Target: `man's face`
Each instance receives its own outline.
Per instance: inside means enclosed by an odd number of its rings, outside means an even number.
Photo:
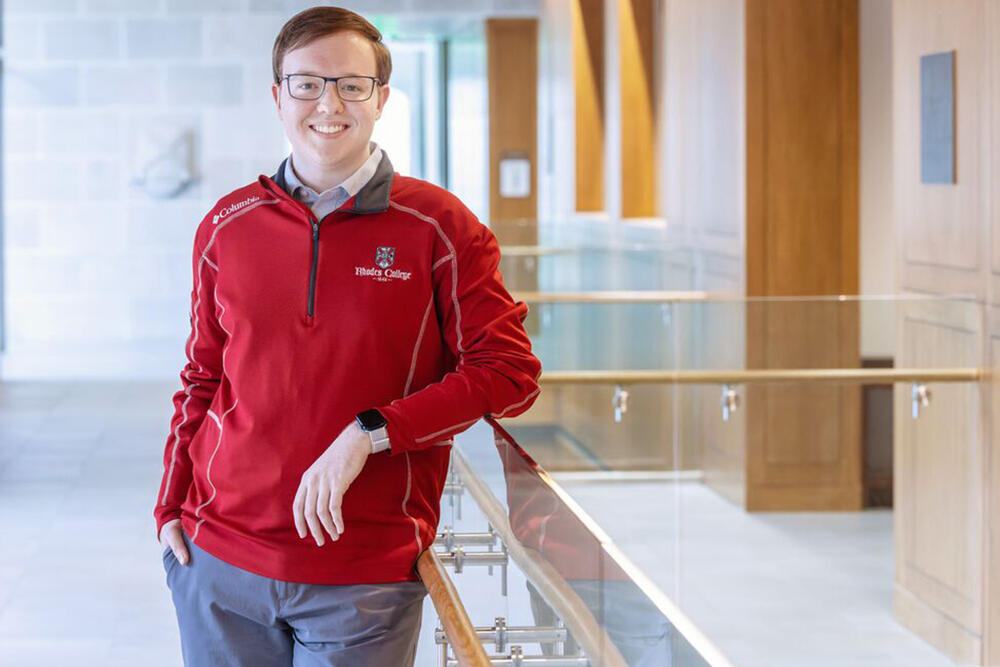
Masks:
[[[334,82],[327,82],[323,95],[317,100],[302,100],[294,98],[288,92],[287,79],[280,83],[272,86],[272,93],[287,136],[293,148],[297,168],[302,167],[314,172],[356,169],[368,155],[368,146],[375,123],[390,92],[388,86],[378,86],[367,101],[341,101]],[[298,73],[334,77],[356,75],[377,76],[374,51],[370,42],[360,34],[353,32],[340,32],[320,38],[307,45],[287,52],[282,63],[282,76]]]

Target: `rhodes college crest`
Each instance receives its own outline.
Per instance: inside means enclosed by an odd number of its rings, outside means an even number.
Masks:
[[[387,269],[394,263],[395,247],[376,247],[375,264],[382,269]]]

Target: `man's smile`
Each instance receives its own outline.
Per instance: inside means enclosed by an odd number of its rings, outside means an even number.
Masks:
[[[344,133],[350,126],[344,123],[319,123],[315,124],[310,124],[309,128],[316,133],[321,135],[325,138],[338,136]]]

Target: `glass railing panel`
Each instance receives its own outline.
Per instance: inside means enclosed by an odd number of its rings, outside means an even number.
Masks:
[[[441,499],[440,516],[435,543],[433,547],[451,579],[473,624],[478,627],[493,626],[495,619],[500,618],[512,626],[524,620],[518,610],[525,605],[518,599],[511,603],[511,590],[518,598],[517,592],[523,590],[523,576],[518,569],[507,566],[502,543],[482,510],[469,492],[467,482],[452,463],[449,467]],[[415,664],[431,664],[443,667],[453,663],[455,654],[439,641],[441,624],[431,602],[427,600],[424,606],[424,621],[418,646],[418,659]],[[466,438],[483,437],[485,424],[479,422],[459,437]],[[494,655],[501,653],[486,646],[487,654]],[[447,659],[442,657],[442,651],[447,651]]]
[[[486,523],[503,537],[508,555],[506,599],[499,604],[488,588],[498,583],[459,574],[453,577],[475,625],[491,625],[496,616],[503,616],[508,628],[568,628],[567,640],[559,644],[523,643],[523,656],[561,655],[586,657],[590,665],[690,665],[727,664],[655,586],[610,542],[603,530],[586,515],[506,432],[483,421],[457,438],[452,463],[463,485],[462,518],[455,521],[461,531],[481,531]],[[710,663],[701,652],[707,650],[717,660]]]
[[[745,657],[767,655],[783,664],[800,664],[811,653],[820,652],[846,665],[861,660],[864,655],[880,654],[886,664],[950,664],[926,640],[903,626],[894,612],[895,582],[912,579],[914,570],[937,581],[930,587],[973,592],[964,580],[979,568],[974,525],[979,525],[976,481],[981,468],[976,459],[980,386],[973,382],[927,383],[933,399],[913,410],[911,383],[892,383],[892,409],[888,415],[866,408],[866,395],[887,389],[879,385],[825,384],[825,395],[790,400],[802,383],[746,387],[744,451],[747,472],[744,503],[735,518],[743,528],[744,566],[724,568],[721,582],[740,583],[740,589],[721,587],[718,568],[711,573],[711,582],[698,572],[703,561],[698,542],[682,534],[682,585],[692,584],[687,600],[704,594],[718,603],[739,589],[749,623],[729,635],[735,643],[742,632]],[[889,466],[888,492],[880,500],[872,491],[878,456],[895,457],[895,464]],[[754,631],[778,623],[801,640],[795,647]],[[705,521],[707,511],[690,502],[680,523],[686,526]],[[881,441],[865,424],[889,419],[893,432]],[[766,582],[771,597],[782,604],[771,607],[751,601]],[[923,357],[924,365],[939,368],[954,362],[930,354]],[[723,509],[716,525],[722,529],[731,510]],[[706,469],[706,488],[713,491],[710,470]],[[853,634],[849,644],[837,638]]]
[[[674,348],[671,330],[671,304],[623,303],[603,304],[587,304],[541,303],[529,306],[529,334],[532,338],[533,351],[542,361],[545,370],[577,370],[659,369],[671,367]]]
[[[860,366],[863,358],[905,355],[906,350],[896,348],[920,330],[922,323],[949,322],[962,329],[977,330],[983,307],[976,301],[957,297],[867,297],[739,298],[699,293],[664,293],[649,290],[628,295],[582,292],[578,294],[601,301],[580,302],[570,293],[554,299],[543,292],[524,296],[529,308],[528,322],[533,347],[547,371],[586,370],[660,370],[676,366],[680,368],[847,368]]]
[[[583,658],[581,643],[568,634],[561,614],[556,614],[546,600],[551,600],[551,583],[539,580],[539,575],[558,571],[558,567],[540,554],[546,549],[539,544],[556,508],[548,498],[538,498],[518,462],[511,459],[512,450],[498,440],[491,425],[483,420],[458,436],[453,451],[450,477],[451,499],[443,498],[440,534],[450,532],[463,553],[465,563],[457,564],[445,555],[448,550],[442,542],[437,546],[473,624],[491,637],[484,640],[484,647],[492,658],[510,657],[519,650],[523,657],[561,656]],[[592,569],[599,569],[600,546],[595,538],[583,531],[557,550],[561,555],[552,559],[557,563],[573,562]],[[587,655],[594,665],[604,664],[603,645],[597,643],[598,649]],[[474,561],[485,553],[498,556],[493,566],[476,565]],[[465,542],[489,533],[496,537],[489,546]],[[498,644],[496,639],[500,630],[507,638]],[[429,633],[425,627],[421,641],[428,641]],[[557,521],[555,536],[560,534]]]
[[[861,366],[864,359],[884,357],[896,358],[896,367],[902,359],[920,363],[920,358],[899,347],[919,332],[919,323],[939,323],[975,330],[982,315],[982,305],[970,298],[896,295],[855,297],[842,296],[745,298],[715,297],[678,302],[674,305],[685,355],[680,360],[681,367],[696,368],[742,367],[751,368],[851,368]],[[693,346],[696,341],[706,341],[699,347]]]
[[[887,298],[679,299],[658,303],[535,303],[539,326],[532,338],[546,373],[661,371],[660,382],[616,380],[545,383],[536,406],[504,425],[663,595],[672,604],[737,664],[811,664],[817,654],[852,660],[866,651],[892,664],[949,664],[925,642],[893,619],[894,548],[904,550],[950,587],[976,595],[967,580],[979,567],[973,524],[979,510],[973,493],[955,498],[954,484],[975,489],[982,424],[983,306],[970,298],[908,296]],[[906,542],[895,542],[891,501],[898,516],[931,517],[930,528],[913,526]],[[627,394],[627,409],[615,420],[616,381]],[[960,562],[937,551],[944,543],[964,554]],[[854,647],[842,637],[862,634]],[[899,475],[902,464],[912,475]]]
[[[767,398],[802,391],[802,382],[732,386],[744,400],[726,422],[716,413],[718,432],[693,428],[688,437],[704,446],[699,466],[683,475],[622,478],[619,474],[551,473],[554,479],[646,577],[734,664],[815,665],[820,655],[831,664],[861,664],[875,654],[883,664],[951,665],[941,653],[893,617],[894,584],[901,572],[896,553],[914,558],[930,585],[974,593],[969,578],[981,568],[976,527],[981,513],[975,490],[981,469],[976,437],[981,395],[977,383],[928,383],[932,398],[913,418],[910,383],[893,384],[896,440],[906,443],[906,452],[897,452],[898,465],[913,466],[911,474],[898,474],[890,496],[896,507],[868,507],[862,470],[872,452],[859,419],[864,388],[855,383],[824,383],[832,398],[822,407],[835,415],[831,424],[804,435],[786,425],[804,420],[802,414],[770,412]],[[894,534],[902,525],[907,534],[901,545]],[[677,394],[679,400],[697,387],[683,387]]]
[[[506,286],[511,292],[573,292],[603,290],[679,290],[690,289],[692,274],[688,251],[680,249],[646,244],[632,244],[615,246],[525,245],[506,244],[501,247],[502,259],[499,267]]]
[[[543,391],[530,411],[507,422],[513,434],[535,452],[545,468],[553,470],[684,470],[697,465],[701,455],[691,449],[703,437],[708,456],[731,447],[726,440],[746,428],[739,413],[726,406],[741,399],[726,384],[790,379],[793,373],[853,373],[858,383],[865,373],[901,373],[900,382],[913,373],[967,372],[980,366],[983,345],[981,305],[969,299],[916,297],[849,299],[824,297],[796,299],[724,299],[680,300],[646,303],[538,303],[533,306],[537,327],[532,336],[533,349],[543,363]],[[827,386],[831,378],[817,377],[797,385],[766,390],[768,410],[790,410],[801,423],[817,422],[836,391]],[[662,378],[642,381],[627,378],[630,371],[661,373]],[[866,330],[868,321],[896,323],[891,332]],[[590,371],[603,372],[607,379],[595,383],[585,376]],[[676,447],[664,448],[655,443],[677,440]]]

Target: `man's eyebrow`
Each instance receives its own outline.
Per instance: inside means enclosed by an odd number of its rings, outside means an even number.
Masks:
[[[302,71],[291,72],[285,75],[298,74],[306,74],[308,75],[324,77],[325,75],[317,72],[313,70],[300,70]],[[372,76],[360,74],[353,72],[349,72],[336,77],[337,78],[351,76]],[[326,77],[329,78],[335,78],[335,77]]]

